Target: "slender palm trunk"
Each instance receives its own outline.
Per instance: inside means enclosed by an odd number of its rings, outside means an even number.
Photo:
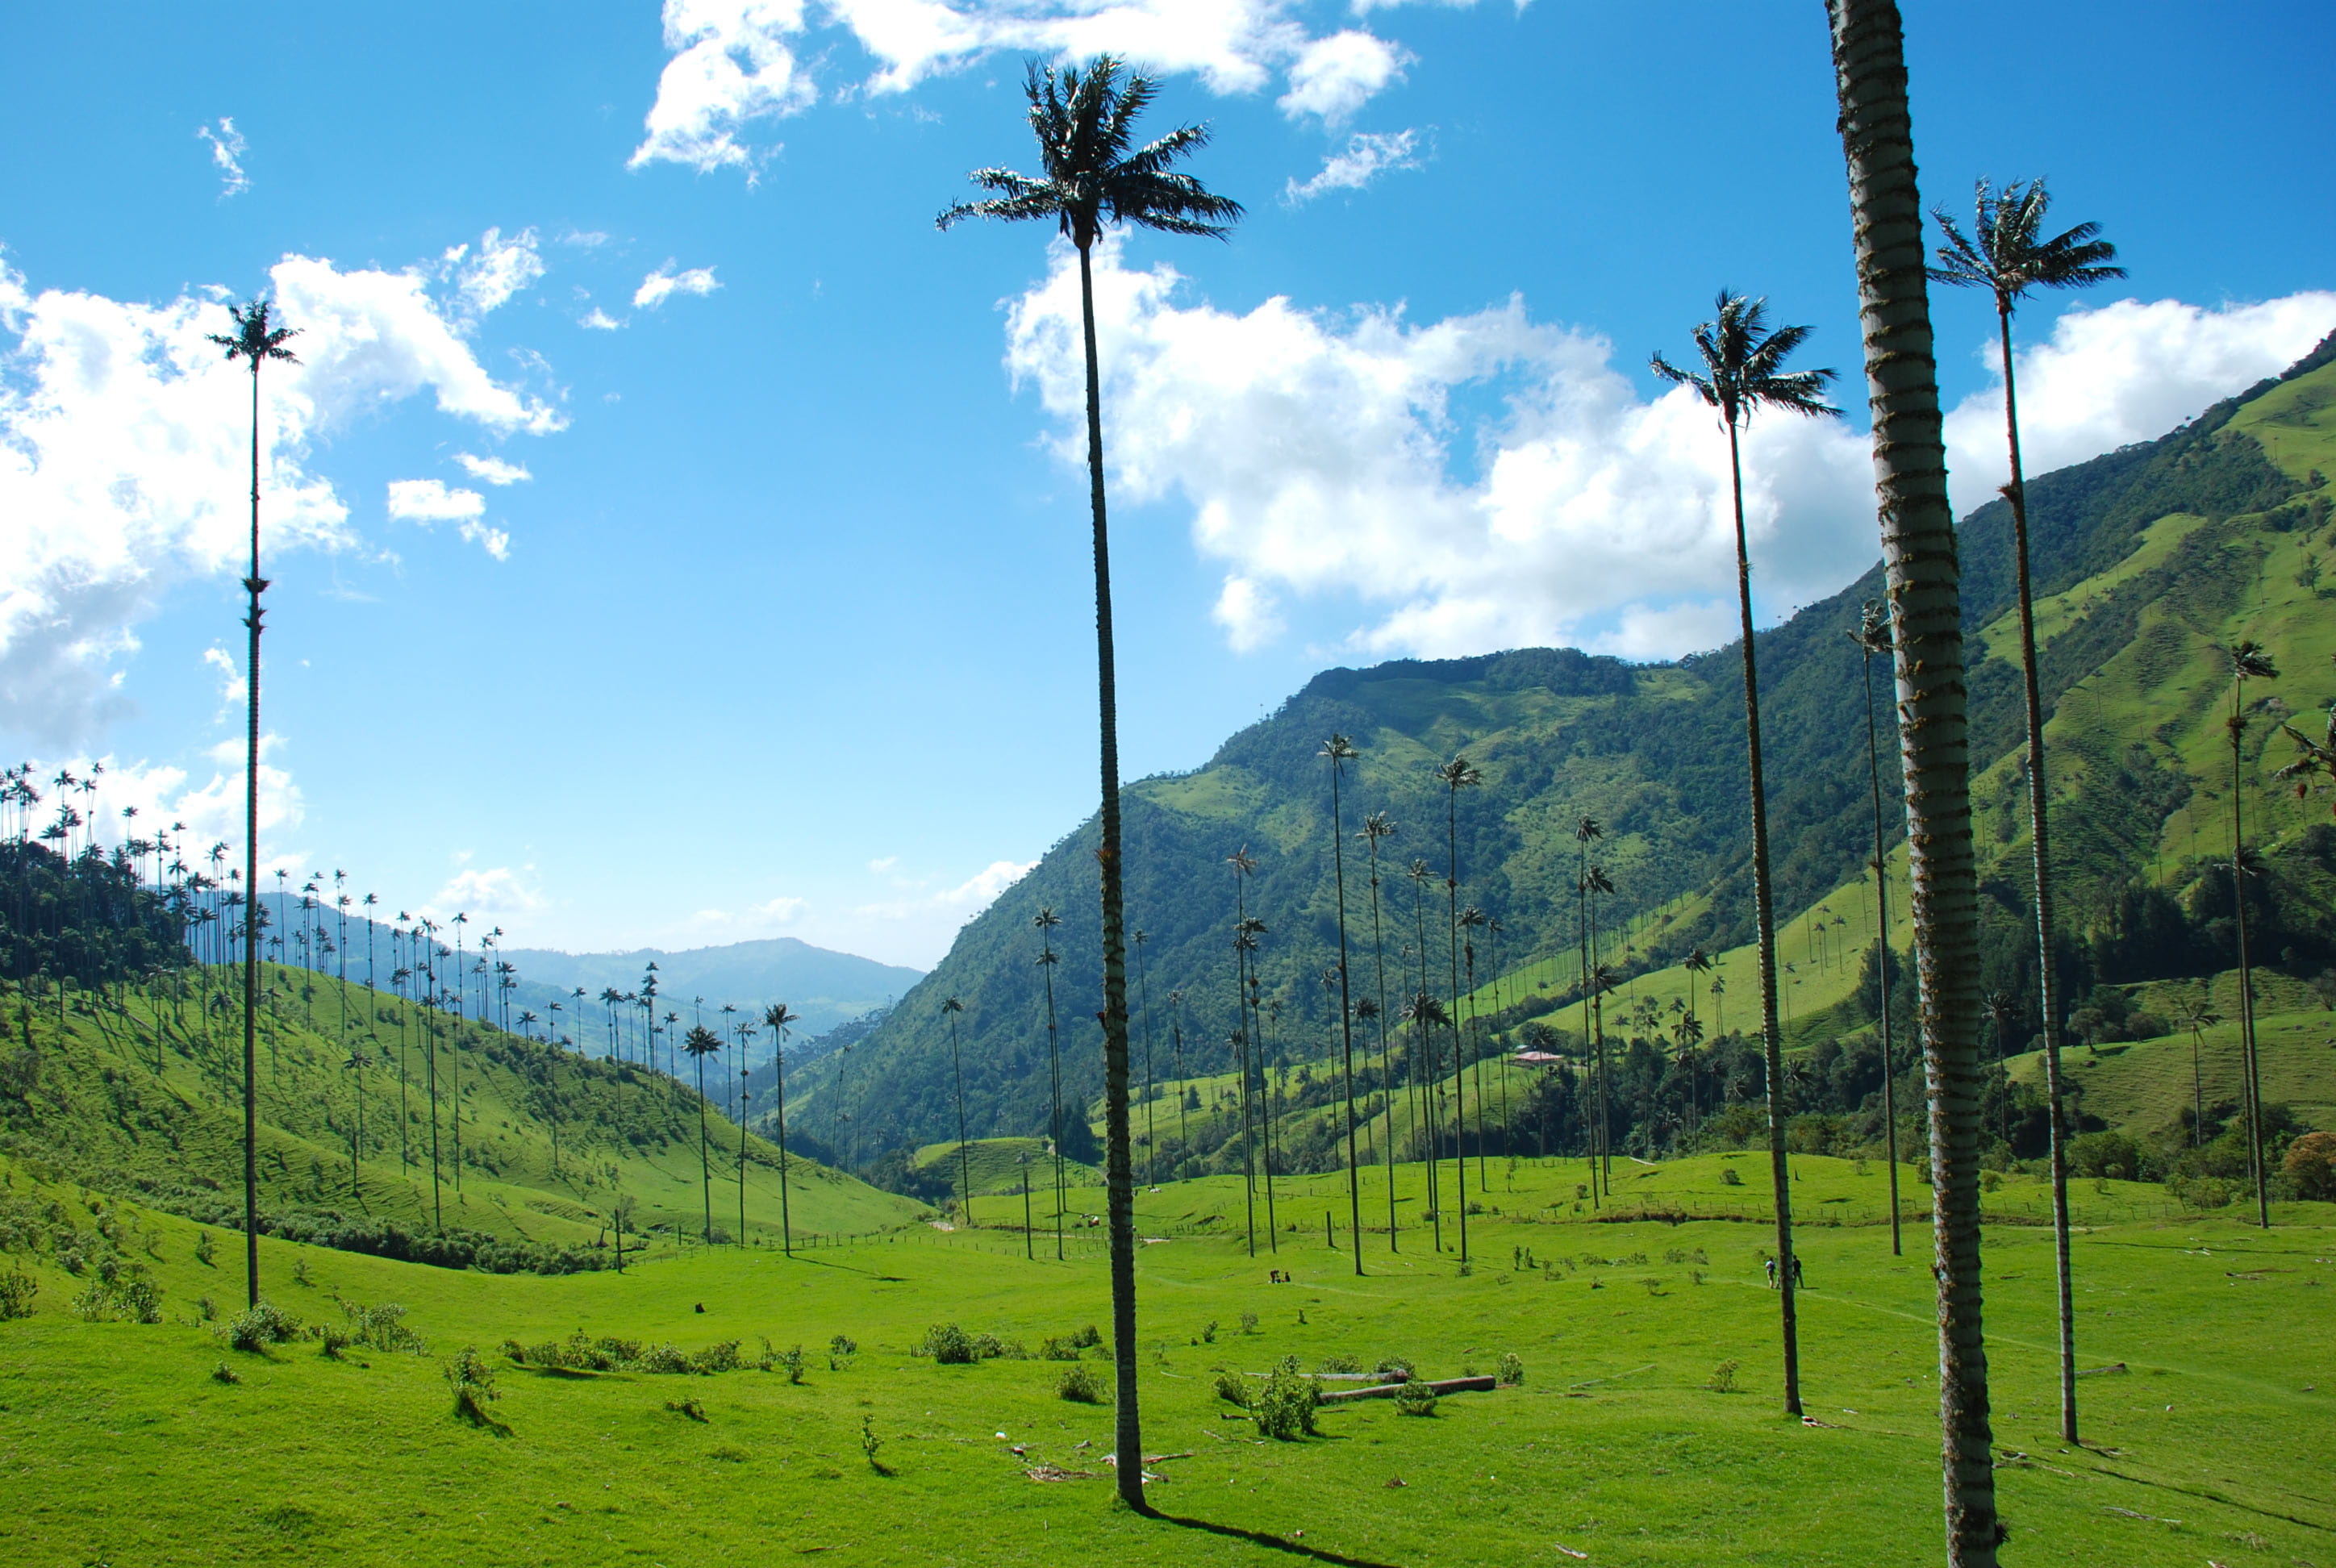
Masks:
[[[2010,480],[2003,492],[2012,511],[2025,710],[2026,740],[2036,920],[2039,959],[2039,984],[2047,1086],[2059,1317],[2061,1427],[2064,1441],[2078,1442],[2073,1306],[2066,1147],[2068,1136],[2060,1060],[2061,1009],[2055,951],[2055,901],[2050,877],[2049,800],[2042,708],[2034,632],[2029,548],[2017,412],[2010,303],[1999,297],[1999,320],[2003,368]]]
[[[969,1157],[958,1020],[953,1012],[950,1017],[952,1051],[960,1135],[960,1190],[964,1219],[969,1228],[972,1223],[970,1199]]]
[[[1983,1082],[1979,1061],[1978,887],[1970,814],[1968,730],[1956,538],[1949,502],[1901,20],[1895,0],[1827,0],[1852,212],[1873,424],[1879,515],[1893,618],[1922,1041],[1929,1099],[1946,1543],[1949,1568],[1994,1568],[2000,1533],[1995,1505],[1980,1257],[1979,1153]]]
[[[1454,1162],[1456,1173],[1460,1261],[1465,1269],[1470,1262],[1467,1220],[1465,1132],[1466,1128],[1465,1079],[1462,1062],[1460,964],[1457,911],[1458,863],[1456,857],[1456,786],[1447,789],[1447,854],[1448,958],[1451,969],[1450,983],[1454,1002],[1449,1021],[1455,1047],[1455,1144]]]
[[[260,575],[259,538],[259,428],[258,360],[251,363],[250,532],[250,571],[244,583],[248,595],[247,706],[248,710],[245,884],[256,896],[258,862],[260,681],[261,597],[268,583]],[[254,896],[247,911],[245,926],[244,980],[244,1065],[243,1078],[245,1222],[248,1304],[257,1306],[259,1297],[257,1184],[257,1119],[256,1047],[258,950],[258,899]]]
[[[737,1244],[743,1247],[747,1244],[746,1216],[746,1173],[748,1158],[747,1134],[747,1106],[745,1101],[746,1068],[742,1066],[739,1081],[740,1098],[737,1116],[740,1136],[738,1157],[738,1204],[739,1228]],[[745,1057],[745,1047],[742,1041],[742,1063]]]
[[[1122,839],[1116,733],[1115,683],[1097,353],[1089,247],[1081,245],[1080,258],[1096,602],[1101,791],[1100,872],[1104,959],[1107,1215],[1109,1227],[1116,1389],[1116,1477],[1120,1497],[1134,1509],[1145,1508],[1138,1408],[1133,1185],[1128,1098],[1129,1061],[1124,933]]]
[[[1886,863],[1878,754],[1878,734],[1874,716],[1871,669],[1871,649],[1862,660],[1865,689],[1865,712],[1869,740],[1869,761],[1874,814],[1874,862],[1880,934],[1877,943],[1877,969],[1881,998],[1879,1034],[1884,1091],[1886,1155],[1888,1159],[1893,1255],[1903,1255],[1890,993],[1890,959]]]
[[[2241,794],[2244,720],[2241,706],[2244,678],[2234,680],[2230,730],[2233,758],[2233,850],[2234,899],[2240,973],[2239,1007],[2244,1085],[2244,1112],[2248,1122],[2250,1173],[2257,1201],[2259,1224],[2269,1229],[2266,1172],[2263,1148],[2262,1102],[2255,1034],[2249,938],[2244,899],[2245,876]]]
[[[1058,1261],[1063,1258],[1062,1095],[1058,1027],[1051,980],[1053,963],[1050,940],[1045,942],[1042,955],[1047,1017],[1050,1075],[1050,1137],[1052,1144],[1053,1181],[1056,1202],[1056,1235]]]
[[[698,1114],[701,1139],[702,1189],[704,1201],[704,1240],[708,1246],[712,1245],[710,1213],[710,1153],[706,1115],[706,1105],[705,1091],[704,1066],[705,1057],[702,1053],[697,1056]]]
[[[1801,1415],[1796,1310],[1793,1262],[1789,1176],[1786,1135],[1787,1115],[1784,1094],[1781,1028],[1778,1022],[1774,923],[1747,543],[1743,512],[1738,427],[1734,409],[1726,412],[1729,441],[1752,823],[1754,889],[1768,1096],[1768,1123],[1780,1301],[1786,1409]]]
[[[1363,1274],[1359,1211],[1359,1180],[1356,1152],[1356,1121],[1354,1097],[1353,1048],[1343,872],[1343,836],[1338,761],[1332,759],[1334,838],[1334,859],[1339,950],[1338,977],[1346,1106],[1346,1140],[1348,1147],[1351,1236],[1355,1273]]]
[[[1381,1101],[1387,1125],[1380,1141],[1387,1183],[1390,1252],[1398,1252],[1394,1148],[1397,1116],[1388,1052],[1379,884],[1375,837],[1369,840],[1376,998],[1377,1011],[1375,1020],[1378,1039]]]

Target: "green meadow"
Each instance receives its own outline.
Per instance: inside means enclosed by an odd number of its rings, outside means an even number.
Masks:
[[[1425,1169],[1397,1167],[1400,1229],[1366,1231],[1358,1276],[1340,1177],[1286,1178],[1251,1258],[1237,1177],[1169,1184],[1139,1196],[1140,1360],[1153,1519],[1113,1505],[1110,1409],[1058,1397],[1067,1365],[1042,1351],[1109,1316],[1100,1232],[1036,1236],[910,1223],[845,1246],[667,1250],[624,1273],[492,1276],[264,1240],[268,1298],[306,1324],[344,1324],[345,1304],[399,1303],[422,1346],[397,1351],[297,1339],[256,1352],[229,1349],[200,1312],[240,1304],[239,1237],[177,1219],[7,1168],[0,1199],[111,1232],[161,1287],[162,1323],[86,1322],[70,1305],[82,1282],[44,1256],[31,1318],[0,1324],[0,1546],[10,1563],[834,1562],[838,1563],[1918,1563],[1938,1555],[1936,1353],[1922,1188],[1910,1167],[1904,1255],[1891,1254],[1883,1171],[1860,1162],[1795,1159],[1806,1421],[1781,1413],[1765,1155],[1621,1163],[1594,1213],[1582,1162],[1490,1161],[1463,1267],[1447,1161],[1442,1252],[1424,1220]],[[1988,1193],[1988,1344],[2010,1560],[2130,1564],[2283,1564],[2336,1560],[2336,1205],[2280,1205],[2271,1232],[2174,1210],[2158,1186],[2081,1183],[2075,1247],[2086,1445],[2056,1439],[2052,1259],[2039,1183],[2014,1176]],[[1322,1407],[1314,1437],[1271,1441],[1216,1390],[1218,1375],[1405,1358],[1430,1378],[1494,1371],[1504,1353],[1523,1365],[1520,1385],[1447,1396],[1425,1417],[1377,1398]],[[739,1340],[743,1369],[709,1374],[539,1369],[503,1351],[583,1332],[699,1350]],[[484,1424],[458,1417],[443,1368],[467,1346],[497,1369]],[[915,1352],[940,1322],[1029,1352],[955,1366]],[[1367,1225],[1387,1199],[1376,1175],[1362,1195]]]

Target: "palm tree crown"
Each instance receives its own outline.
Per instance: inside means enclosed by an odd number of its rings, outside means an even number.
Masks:
[[[1153,81],[1140,73],[1125,76],[1119,59],[1101,54],[1085,70],[1030,63],[1026,81],[1029,123],[1039,145],[1043,175],[1035,177],[1001,168],[976,170],[968,178],[993,196],[953,205],[939,215],[936,225],[943,230],[969,217],[1012,220],[1052,219],[1083,253],[1090,248],[1106,224],[1125,223],[1180,234],[1222,239],[1242,211],[1240,202],[1212,193],[1191,175],[1174,171],[1171,165],[1208,143],[1207,125],[1185,125],[1141,148],[1134,147],[1133,124],[1156,94]]]
[[[1808,415],[1838,416],[1841,411],[1823,401],[1823,390],[1837,375],[1831,369],[1786,371],[1783,363],[1806,342],[1813,328],[1803,326],[1767,327],[1766,297],[1750,298],[1723,287],[1717,297],[1715,319],[1697,325],[1691,335],[1706,370],[1701,374],[1672,365],[1658,352],[1651,356],[1650,367],[1660,378],[1691,387],[1733,427],[1748,424],[1751,414],[1763,404]]]
[[[2013,181],[1995,192],[1985,179],[1976,182],[1973,227],[1968,237],[1943,206],[1933,208],[1932,215],[1947,239],[1935,252],[1942,265],[1927,269],[1931,280],[1951,286],[1990,289],[2000,312],[2010,315],[2017,301],[2036,287],[2077,288],[2127,276],[2123,268],[2111,264],[2117,254],[2114,244],[2098,239],[2099,225],[2083,222],[2049,239],[2039,239],[2050,200],[2044,179],[2026,182]]]

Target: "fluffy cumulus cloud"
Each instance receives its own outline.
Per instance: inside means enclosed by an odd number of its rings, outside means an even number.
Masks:
[[[221,117],[215,129],[208,124],[198,128],[197,137],[209,145],[212,161],[221,179],[220,199],[224,200],[248,191],[250,184],[239,160],[247,148],[245,139],[238,132],[231,117]]]
[[[1280,104],[1290,117],[1337,122],[1397,80],[1408,58],[1399,47],[1359,27],[1317,34],[1295,15],[1295,0],[830,0],[813,10],[800,0],[666,0],[663,16],[667,61],[630,166],[669,161],[705,172],[734,166],[753,173],[770,149],[749,145],[751,123],[801,112],[819,99],[807,57],[829,58],[829,37],[847,36],[874,66],[863,82],[843,92],[900,93],[931,75],[1000,53],[1085,58],[1109,51],[1163,73],[1193,75],[1212,93],[1246,95],[1283,83]]]
[[[2168,299],[2145,303],[2131,299],[2063,314],[2047,340],[2016,347],[2023,465],[2032,475],[2165,433],[2214,402],[2284,370],[2336,326],[2336,293],[2313,290],[2264,302],[2209,308]],[[1949,416],[1946,431],[1957,456],[1950,480],[1959,514],[1989,499],[2009,476],[2008,456],[2003,442],[2000,348],[1991,337],[1979,354],[1998,379],[1994,390],[1965,399]]]
[[[466,866],[457,871],[419,911],[426,917],[448,921],[457,912],[467,914],[472,925],[492,924],[506,918],[528,915],[542,910],[547,902],[536,885],[533,866],[481,868]]]
[[[443,259],[443,270],[453,279],[459,319],[466,326],[472,325],[543,277],[547,269],[540,253],[536,230],[529,229],[507,240],[501,237],[499,229],[490,228],[475,248],[466,244],[449,248]]]
[[[1293,178],[1287,182],[1284,201],[1293,207],[1332,190],[1365,189],[1385,172],[1420,168],[1417,131],[1408,129],[1392,133],[1358,132],[1349,136],[1344,145],[1326,157],[1322,170],[1302,183]]]
[[[186,768],[106,755],[76,755],[32,762],[29,781],[42,797],[31,810],[34,833],[58,821],[60,807],[70,807],[83,824],[71,830],[75,846],[91,840],[111,848],[139,840],[151,845],[164,840],[190,869],[209,870],[209,852],[214,844],[227,845],[231,862],[239,864],[244,823],[246,742],[239,737],[209,749],[207,776],[200,784]],[[279,737],[270,732],[262,735],[259,802],[263,844],[272,852],[263,864],[291,868],[306,858],[304,850],[281,850],[285,837],[301,827],[306,802],[287,771],[269,761],[281,748]]]
[[[387,513],[392,519],[429,523],[443,521],[474,519],[483,515],[485,499],[480,492],[464,489],[451,489],[437,479],[394,480],[387,486]]]
[[[467,453],[458,453],[455,460],[474,478],[494,486],[504,487],[531,480],[531,472],[523,465],[495,457],[482,457]]]
[[[1357,652],[1444,655],[1562,642],[1636,657],[1666,657],[1725,642],[1734,632],[1733,562],[1726,445],[1709,411],[1679,388],[1646,399],[1600,336],[1533,320],[1521,301],[1424,325],[1387,308],[1333,316],[1273,299],[1241,316],[1186,301],[1173,268],[1130,271],[1107,249],[1095,281],[1115,483],[1129,502],[1188,505],[1194,545],[1226,573],[1214,614],[1234,648],[1258,648],[1279,634],[1291,601],[1314,599],[1357,607],[1347,645]],[[1766,416],[1745,440],[1746,499],[1758,610],[1765,622],[1835,590],[1876,554],[1868,443],[1840,422]],[[2157,415],[2155,392],[2122,385],[2177,375],[2164,359],[2092,355],[2090,396],[2156,425],[2046,440],[2057,463],[2164,428],[2263,373],[2204,331],[2196,353],[2175,355],[2188,399]],[[1009,312],[1007,365],[1056,420],[1062,456],[1076,460],[1082,388],[1076,273],[1060,255],[1053,273]],[[2262,336],[2263,368],[2277,369],[2309,347],[2329,315],[2281,305],[2265,308],[2286,325]],[[1959,411],[1953,463],[1975,470],[1994,437],[1972,414],[1984,394]],[[2096,333],[2080,320],[2059,336],[2088,344]]]
[[[697,268],[676,272],[673,261],[669,260],[645,278],[633,297],[633,303],[638,308],[657,309],[676,293],[705,297],[721,287],[711,268]]]
[[[86,742],[122,708],[122,664],[138,647],[135,630],[179,583],[240,570],[248,547],[248,378],[207,336],[230,329],[226,309],[209,290],[151,305],[59,288],[34,293],[0,258],[0,329],[13,338],[0,365],[0,727],[54,747]],[[291,326],[300,362],[263,372],[263,482],[268,551],[343,548],[355,542],[344,500],[313,466],[316,443],[346,423],[426,392],[443,413],[497,434],[552,433],[565,423],[556,407],[488,375],[459,325],[485,291],[433,296],[431,273],[340,269],[328,260],[288,255],[271,270],[271,292]]]

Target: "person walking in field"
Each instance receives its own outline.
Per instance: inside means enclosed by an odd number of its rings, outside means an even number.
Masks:
[[[1776,1259],[1772,1257],[1764,1260],[1768,1287],[1773,1290],[1777,1287],[1777,1270]]]

